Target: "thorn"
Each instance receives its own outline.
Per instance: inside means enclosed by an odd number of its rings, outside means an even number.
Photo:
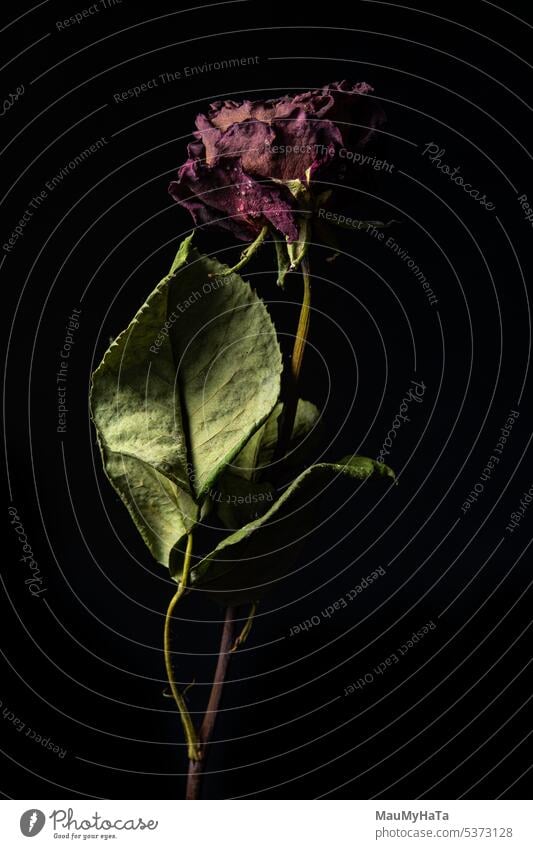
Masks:
[[[244,644],[251,630],[252,625],[253,621],[257,608],[257,603],[253,603],[251,606],[250,612],[247,619],[245,624],[241,632],[235,641],[231,649],[230,648],[230,653],[236,652],[239,647]]]
[[[196,684],[195,679],[193,679],[185,688],[183,691],[183,696],[185,696],[190,689]]]

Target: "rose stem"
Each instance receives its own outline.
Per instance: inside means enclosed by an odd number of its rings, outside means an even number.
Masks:
[[[269,228],[265,225],[256,238],[242,253],[238,263],[218,276],[225,276],[238,271],[247,264],[258,249],[260,248],[269,232]]]
[[[170,602],[165,618],[164,629],[164,656],[167,675],[172,694],[177,705],[187,742],[189,759],[196,761],[199,757],[199,746],[195,730],[183,696],[179,691],[174,680],[170,642],[170,627],[174,608],[186,589],[191,562],[193,537],[189,532],[187,543],[181,579],[177,590]]]
[[[206,711],[198,735],[200,759],[190,759],[186,793],[186,800],[199,799],[202,778],[204,773],[208,752],[207,747],[212,736],[221,699],[225,679],[231,656],[231,651],[235,637],[235,622],[236,608],[228,607],[226,611],[215,675]]]
[[[311,285],[308,258],[304,256],[301,265],[303,275],[304,291],[293,349],[288,378],[287,394],[284,407],[275,459],[281,459],[288,450],[294,425],[298,402],[299,383],[306,343],[309,331],[311,308]]]

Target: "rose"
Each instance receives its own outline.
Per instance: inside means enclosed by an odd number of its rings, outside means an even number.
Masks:
[[[350,85],[343,80],[311,92],[264,101],[218,101],[212,104],[207,115],[199,114],[196,120],[195,141],[188,145],[188,159],[178,170],[177,179],[170,183],[169,192],[176,201],[190,211],[197,225],[215,224],[229,230],[241,241],[254,241],[265,226],[283,235],[290,242],[296,241],[299,235],[298,216],[302,203],[295,188],[295,180],[308,187],[326,177],[340,179],[343,166],[342,158],[336,155],[341,148],[360,149],[367,143],[375,127],[380,125],[384,118],[382,111],[368,95],[373,89],[365,82]]]

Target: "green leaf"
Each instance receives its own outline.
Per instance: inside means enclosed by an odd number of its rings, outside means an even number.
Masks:
[[[228,467],[228,471],[234,474],[250,480],[256,479],[260,473],[266,471],[273,458],[278,440],[278,420],[283,408],[283,403],[278,403],[264,425],[251,437],[242,450]],[[299,398],[293,429],[290,449],[283,462],[289,467],[293,467],[301,462],[302,456],[310,451],[316,440],[316,435],[320,418],[320,411],[313,403]]]
[[[312,204],[312,197],[308,185],[309,181],[305,182],[299,179],[294,179],[284,180],[272,178],[272,181],[277,184],[287,187],[290,192],[295,199],[298,200],[301,207],[306,209],[310,209]],[[306,176],[308,178],[307,173]]]
[[[224,277],[227,267],[193,249],[190,237],[182,243],[169,274],[160,283],[126,329],[113,342],[93,376],[91,407],[106,472],[129,510],[154,556],[168,566],[168,551],[196,517],[191,500],[200,503],[210,486],[272,412],[279,396],[281,356],[274,326],[262,301],[235,272]]]
[[[357,483],[371,477],[394,478],[392,470],[384,464],[368,458],[351,456],[338,463],[323,463],[312,466],[301,473],[265,514],[224,539],[194,567],[191,578],[193,585],[212,594],[221,601],[230,604],[256,600],[265,594],[275,580],[295,568],[295,557],[299,547],[316,524],[317,513],[327,493],[334,494],[336,481],[343,479]]]
[[[268,472],[274,455],[278,440],[278,419],[283,409],[283,404],[279,403],[265,423],[250,439],[243,449],[221,475],[217,482],[215,491],[210,494],[216,504],[217,514],[227,528],[235,530],[264,514],[272,504],[276,497],[274,487],[266,481],[256,482]],[[304,456],[309,456],[316,441],[320,412],[318,408],[310,402],[299,399],[292,436],[290,449],[286,456],[279,462],[285,472],[304,465]]]

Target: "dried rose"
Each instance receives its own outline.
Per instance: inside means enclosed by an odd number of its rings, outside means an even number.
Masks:
[[[321,173],[327,173],[330,180],[336,163],[341,167],[342,160],[335,154],[342,148],[357,150],[365,145],[375,128],[383,122],[383,112],[367,94],[373,90],[367,83],[350,84],[343,80],[311,92],[264,101],[218,101],[212,104],[207,115],[199,114],[196,120],[195,141],[188,146],[189,157],[169,186],[171,196],[191,212],[196,225],[215,224],[230,230],[239,240],[251,242],[267,227],[284,236],[288,242],[297,242],[300,232],[299,219],[303,200],[294,189],[296,181],[305,186],[320,179]]]

